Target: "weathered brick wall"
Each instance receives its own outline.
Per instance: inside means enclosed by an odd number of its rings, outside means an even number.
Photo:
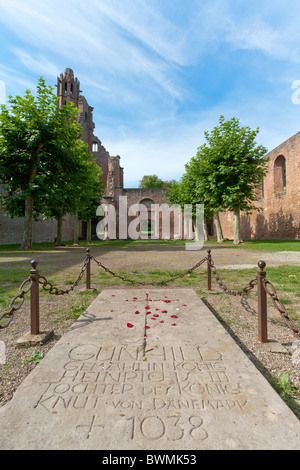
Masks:
[[[300,133],[298,133],[274,149],[265,156],[270,158],[268,165],[268,173],[264,179],[263,192],[262,198],[256,203],[257,207],[261,207],[263,211],[253,211],[252,215],[241,214],[241,226],[242,238],[247,239],[300,239]],[[233,218],[232,213],[221,213],[220,218],[224,237],[231,239],[233,238]],[[282,164],[285,158],[286,174],[284,175],[282,171]]]
[[[24,227],[24,218],[9,218],[2,212],[0,212],[0,244],[6,245],[9,244],[20,244],[22,243]],[[57,235],[57,224],[55,220],[51,219],[37,222],[34,223],[33,239],[34,243],[47,242],[54,242]],[[72,240],[74,235],[74,218],[68,215],[64,217],[63,226],[63,240],[65,241]]]

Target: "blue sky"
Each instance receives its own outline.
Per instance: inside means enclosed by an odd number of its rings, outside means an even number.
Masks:
[[[29,87],[34,93],[39,76],[43,76],[48,84],[55,86],[58,75],[68,67],[73,69],[81,84],[81,89],[90,105],[94,107],[95,132],[111,155],[120,155],[125,172],[125,187],[137,187],[144,174],[155,174],[165,180],[181,178],[185,165],[204,141],[204,131],[212,129],[217,124],[221,113],[227,119],[238,117],[242,124],[253,128],[261,127],[257,142],[271,150],[300,130],[300,54],[300,1],[259,0],[123,0],[0,0],[0,102],[8,95],[22,95]]]

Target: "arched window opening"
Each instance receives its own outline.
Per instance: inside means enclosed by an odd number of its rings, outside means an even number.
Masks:
[[[274,165],[274,189],[275,193],[282,192],[286,189],[287,182],[286,179],[286,160],[284,156],[283,155],[279,155],[276,159]]]
[[[73,93],[73,85],[71,82],[70,91],[71,96]]]
[[[66,95],[67,92],[67,82],[65,82],[64,85],[64,91]]]
[[[93,142],[92,147],[92,152],[98,152],[98,143],[97,142]]]
[[[147,209],[151,209],[151,205],[156,203],[151,199],[147,198],[143,199],[141,202],[140,200],[140,204],[144,205]]]

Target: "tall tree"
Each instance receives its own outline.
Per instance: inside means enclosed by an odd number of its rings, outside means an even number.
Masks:
[[[62,245],[62,233],[63,217],[69,214],[75,216],[75,233],[76,231],[76,223],[83,221],[89,222],[89,218],[96,217],[96,210],[100,203],[104,192],[103,183],[100,179],[102,172],[98,165],[92,159],[92,153],[87,151],[88,146],[82,142],[77,146],[76,159],[76,163],[73,167],[69,166],[68,171],[64,172],[57,176],[55,184],[52,189],[48,194],[48,198],[46,205],[45,214],[47,218],[55,218],[57,221],[57,236],[56,245]],[[74,241],[78,242],[78,237],[75,236]]]
[[[97,208],[100,204],[105,191],[104,184],[100,179],[102,172],[95,162],[89,162],[88,168],[85,173],[84,184],[82,189],[78,203],[78,217],[80,221],[87,223],[87,236],[86,241],[91,244],[92,238],[91,228],[92,219],[96,217]]]
[[[76,146],[81,136],[81,129],[77,120],[78,110],[70,103],[58,109],[57,98],[52,87],[46,85],[44,79],[39,78],[36,97],[27,90],[24,97],[9,97],[9,107],[1,105],[0,122],[0,172],[1,202],[6,212],[12,217],[18,216],[25,218],[25,225],[22,248],[26,250],[32,248],[33,236],[33,221],[46,211],[46,203],[57,182],[58,176],[74,165],[74,153],[69,151],[72,146]]]
[[[211,132],[205,131],[206,142],[199,148],[193,163],[197,169],[198,175],[198,190],[204,194],[216,212],[222,209],[233,211],[234,223],[234,244],[242,243],[240,232],[240,211],[250,212],[254,210],[259,210],[254,203],[260,196],[260,192],[263,179],[267,171],[267,161],[264,157],[268,149],[257,144],[255,139],[259,132],[259,128],[253,130],[248,126],[242,128],[237,118],[226,121],[224,116],[220,116],[219,123]]]

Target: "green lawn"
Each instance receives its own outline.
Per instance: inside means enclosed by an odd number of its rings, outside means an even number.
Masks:
[[[215,245],[224,247],[228,247],[238,249],[242,248],[247,249],[260,250],[272,252],[277,251],[300,251],[300,240],[247,240],[242,244],[238,246],[233,245],[232,240],[226,240],[220,245],[216,240],[212,239],[204,244],[204,246],[211,246]],[[186,241],[184,240],[150,240],[109,240],[111,241],[94,240],[91,244],[87,244],[84,240],[79,240],[79,245],[83,247],[104,246],[138,246],[145,245],[143,246],[152,245],[185,245]],[[22,253],[19,244],[12,244],[10,245],[0,245],[1,256],[6,252],[14,252]],[[32,252],[47,250],[52,248],[57,249],[54,243],[34,243]],[[67,247],[73,245],[73,241],[67,241],[63,244]]]

